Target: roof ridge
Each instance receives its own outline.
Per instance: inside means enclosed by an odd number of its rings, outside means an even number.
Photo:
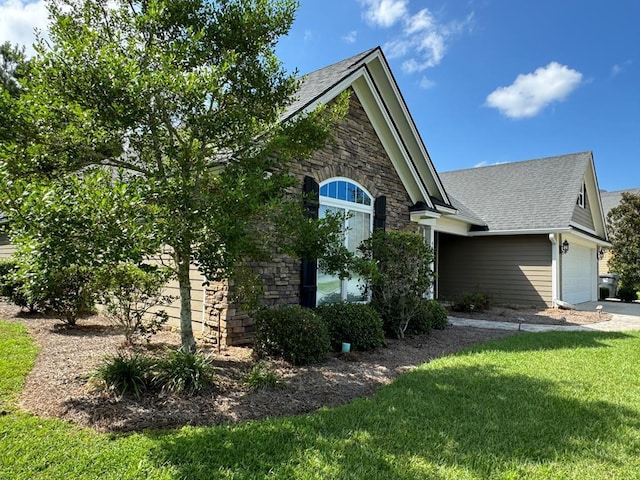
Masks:
[[[592,154],[592,151],[583,151],[579,152],[558,155],[538,158],[522,160],[517,160],[497,163],[488,165],[484,165],[475,167],[470,167],[461,169],[444,171],[439,174],[445,174],[462,172],[469,171],[475,171],[483,169],[500,167],[503,166],[511,166],[523,164],[527,164],[533,162],[537,162],[549,160],[559,159],[569,157],[577,156],[587,154]]]

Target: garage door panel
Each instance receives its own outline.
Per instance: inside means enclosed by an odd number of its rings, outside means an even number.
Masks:
[[[575,244],[571,244],[569,251],[562,257],[562,286],[563,300],[573,304],[580,303],[592,300],[592,288],[596,281],[594,276],[592,263],[595,262],[595,251],[590,248]]]

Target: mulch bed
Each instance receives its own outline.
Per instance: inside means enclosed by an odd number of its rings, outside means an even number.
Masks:
[[[471,345],[516,334],[510,331],[454,327],[432,331],[429,335],[411,337],[404,340],[389,340],[387,347],[371,353],[332,354],[324,364],[296,367],[281,361],[271,361],[270,366],[287,382],[283,389],[250,390],[243,381],[255,362],[250,348],[230,347],[218,352],[215,346],[200,343],[199,348],[211,358],[215,373],[216,388],[206,394],[187,396],[151,394],[137,399],[119,396],[98,387],[90,378],[91,372],[109,355],[114,355],[124,347],[124,337],[104,318],[96,316],[80,320],[77,326],[68,328],[55,319],[43,317],[34,318],[22,316],[17,308],[0,303],[0,318],[24,323],[40,349],[36,364],[26,380],[26,384],[19,400],[19,407],[38,416],[59,418],[103,432],[121,432],[163,428],[176,428],[186,425],[212,425],[311,412],[321,407],[345,404],[356,398],[369,396],[401,374],[423,363]],[[150,344],[140,347],[150,351],[179,346],[179,333],[164,331],[154,336]]]

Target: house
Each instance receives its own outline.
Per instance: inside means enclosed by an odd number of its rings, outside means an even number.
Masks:
[[[452,298],[464,292],[480,291],[489,295],[495,303],[551,306],[564,302],[574,304],[598,299],[598,262],[601,249],[609,246],[592,154],[588,152],[441,173],[440,177],[455,207],[480,220],[461,235],[439,235],[438,240],[438,278],[437,291],[439,298]]]
[[[303,76],[296,99],[284,113],[283,120],[313,110],[318,104],[329,104],[345,91],[350,93],[349,111],[336,127],[334,140],[307,160],[291,165],[290,171],[310,200],[307,206],[310,216],[339,211],[348,213],[346,221],[346,247],[353,249],[376,228],[418,231],[435,250],[436,285],[432,293],[439,298],[451,298],[465,291],[479,290],[490,294],[495,302],[548,305],[561,301],[576,302],[597,299],[597,250],[608,245],[592,155],[587,153],[438,174],[381,49],[377,47]],[[311,307],[332,300],[362,301],[356,280],[341,280],[318,270],[316,262],[280,256],[271,262],[253,265],[265,283],[264,305],[300,304]],[[253,320],[237,308],[230,301],[232,285],[217,282],[203,288],[203,279],[194,266],[191,277],[194,331],[226,345],[249,343],[253,338]],[[167,311],[178,325],[179,312],[177,302]]]
[[[635,189],[622,190],[609,192],[603,190],[600,192],[605,220],[609,213],[614,207],[618,206],[622,198],[622,193],[627,193],[636,195],[640,195],[640,188],[633,188]],[[608,263],[611,257],[611,251],[606,249],[603,258],[599,264],[599,274],[603,275],[611,273],[616,273],[611,271]]]

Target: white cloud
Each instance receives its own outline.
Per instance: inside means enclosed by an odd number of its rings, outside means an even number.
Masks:
[[[503,114],[511,118],[522,118],[533,117],[550,104],[557,101],[562,101],[579,86],[582,81],[583,75],[579,72],[556,62],[551,62],[548,66],[536,69],[534,73],[520,74],[510,86],[498,88],[487,96],[487,105],[497,109]]]
[[[464,21],[456,21],[445,24],[439,22],[429,9],[425,8],[412,15],[405,13],[402,18],[403,28],[399,37],[386,43],[383,48],[389,58],[409,57],[402,64],[403,71],[407,73],[416,73],[435,66],[441,62],[447,50],[447,44],[452,37],[460,34],[471,26],[474,14],[470,14]]]
[[[364,16],[366,21],[374,25],[387,28],[392,26],[407,15],[407,6],[408,0],[360,0],[361,5],[365,7]]]
[[[20,0],[7,0],[5,1],[0,1],[0,42],[9,41],[14,44],[24,45],[26,48],[26,53],[31,56],[34,52],[32,45],[35,40],[35,36],[34,27],[43,32],[47,31],[48,19],[48,13],[44,0],[31,1],[31,2]]]
[[[611,76],[614,77],[622,73],[626,68],[632,64],[632,60],[628,60],[620,64],[616,64],[612,67]]]
[[[429,89],[435,86],[436,85],[435,81],[433,81],[424,76],[420,80],[419,84],[420,88],[425,89]]]
[[[472,166],[474,167],[471,168],[479,168],[489,166],[501,165],[506,163],[508,162],[503,162],[497,161],[499,162],[490,163],[486,161],[482,161]]]
[[[358,32],[354,30],[350,32],[341,38],[347,43],[349,43],[351,44],[356,42],[357,38],[357,34]]]

